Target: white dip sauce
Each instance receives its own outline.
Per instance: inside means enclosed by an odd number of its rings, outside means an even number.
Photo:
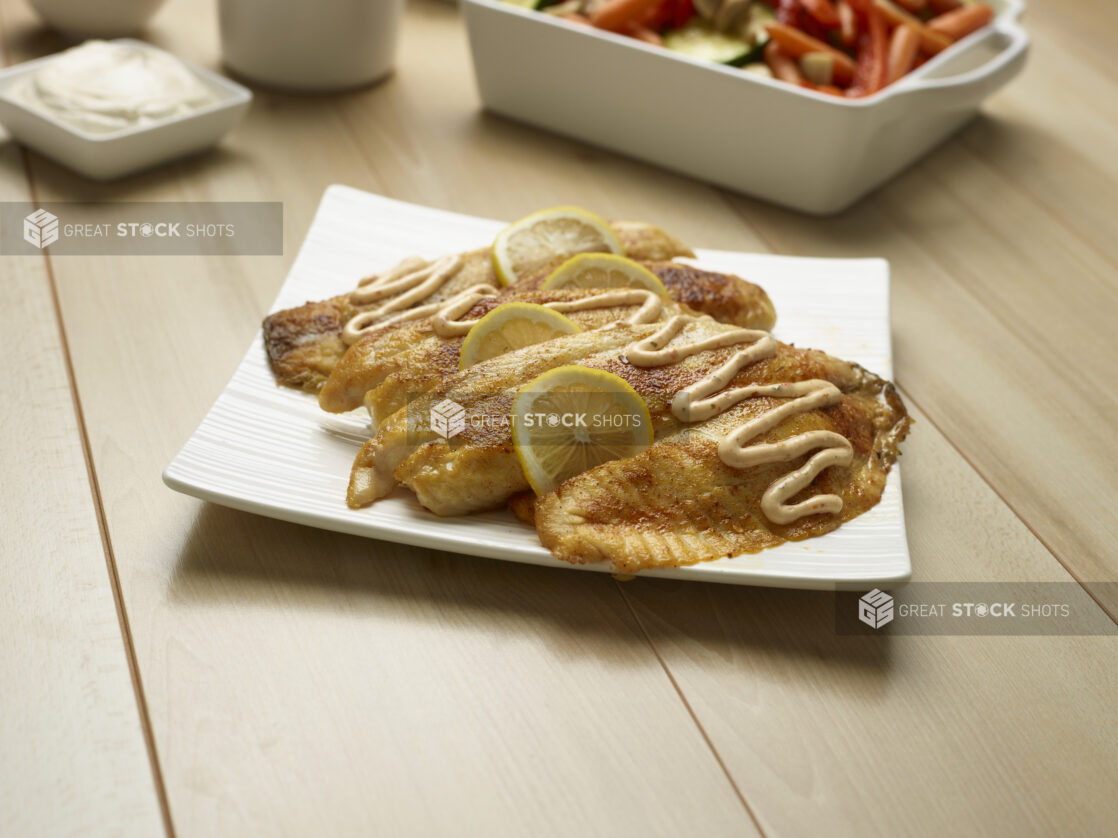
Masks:
[[[87,132],[108,133],[161,121],[205,107],[216,100],[216,95],[183,64],[172,56],[143,46],[93,40],[58,54],[22,82],[16,95],[27,105]]]

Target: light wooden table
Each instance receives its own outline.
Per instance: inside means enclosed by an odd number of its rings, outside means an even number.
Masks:
[[[892,264],[896,378],[919,422],[905,447],[904,492],[916,580],[1117,580],[1118,348],[1118,82],[1112,72],[1118,9],[1102,0],[1036,4],[1026,22],[1036,41],[1028,70],[956,138],[863,203],[833,220],[810,219],[480,113],[463,32],[452,5],[412,0],[397,76],[366,92],[322,98],[260,94],[248,118],[214,153],[111,185],[95,185],[9,143],[0,145],[0,200],[273,200],[285,203],[285,255],[235,258],[4,257],[5,291],[0,576],[0,834],[5,836],[484,835],[1113,835],[1118,823],[1118,643],[1112,638],[834,637],[829,596],[644,580],[622,585],[605,576],[531,568],[345,537],[206,505],[164,489],[158,476],[225,384],[275,295],[326,185],[339,182],[405,200],[503,219],[564,201],[661,223],[697,246],[828,256],[885,256]],[[157,16],[149,37],[181,55],[217,67],[217,26],[210,5],[177,0]],[[5,64],[59,49],[21,0],[2,0],[0,23]],[[1118,618],[1118,598],[1095,591],[1099,608]]]

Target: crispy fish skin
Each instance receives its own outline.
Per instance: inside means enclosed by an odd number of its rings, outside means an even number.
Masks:
[[[278,383],[310,392],[317,392],[347,348],[341,336],[345,323],[358,311],[349,303],[349,293],[326,300],[307,303],[299,307],[278,312],[266,318],[263,323],[264,345],[274,374]]]
[[[513,448],[510,426],[493,423],[496,427],[482,439],[465,435],[449,443],[440,440],[424,445],[394,466],[394,478],[415,492],[422,506],[439,515],[458,515],[500,507],[512,494],[529,488]],[[671,414],[670,405],[675,393],[697,381],[728,360],[735,350],[731,347],[709,350],[664,367],[638,367],[627,363],[623,355],[626,344],[607,346],[574,361],[579,365],[612,373],[624,379],[646,401],[656,438],[676,431],[682,424]],[[478,397],[470,385],[450,383],[457,393],[478,403],[476,408],[494,412],[480,415],[508,416],[513,392],[535,375],[522,375],[503,400],[486,402]],[[532,361],[538,366],[546,365],[548,354],[570,338],[559,338],[534,347],[527,347],[514,353],[520,365]],[[689,324],[679,339],[699,340],[734,328],[704,317]],[[661,326],[651,325],[630,328],[647,335],[655,332]],[[436,398],[444,388],[435,388],[430,394]],[[571,362],[550,363],[551,368]],[[449,397],[465,405],[460,398]]]
[[[345,323],[368,306],[352,306],[348,293],[339,296],[276,312],[264,319],[262,327],[266,352],[278,383],[316,393],[347,349],[341,335]],[[613,226],[630,258],[641,260],[668,260],[682,256],[693,257],[693,251],[677,239],[659,228],[638,222],[617,222]],[[490,249],[486,247],[462,254],[464,265],[460,272],[441,289],[416,305],[441,301],[472,285],[485,283],[500,286],[492,266]]]
[[[368,393],[372,403],[366,402],[375,421],[399,408],[400,401],[371,394],[391,378],[396,382],[396,390],[405,394],[422,393],[440,378],[457,370],[457,352],[462,338],[443,339],[434,335],[430,318],[419,321],[389,326],[363,337],[344,354],[319,392],[319,405],[328,412],[344,412],[359,407]],[[743,327],[770,330],[777,317],[772,302],[762,288],[739,277],[704,270],[680,263],[659,261],[643,263],[663,280],[670,299],[692,311]],[[593,289],[543,292],[538,289],[548,274],[546,269],[501,292],[496,301],[483,301],[467,314],[467,318],[481,316],[500,303],[512,301],[545,302],[591,296],[602,291]],[[628,315],[624,308],[566,314],[586,328],[594,328]],[[454,364],[450,365],[444,345],[454,346]],[[414,375],[414,381],[400,380]]]
[[[278,383],[314,393],[320,389],[347,348],[342,338],[342,331],[348,320],[369,306],[353,306],[349,293],[323,301],[307,303],[298,307],[277,312],[265,318],[262,325],[265,348]],[[472,285],[494,281],[489,250],[484,248],[462,254],[463,268],[441,288],[420,303],[436,302],[451,297]]]
[[[840,515],[813,514],[782,526],[769,521],[760,508],[761,495],[773,481],[800,466],[810,454],[793,461],[739,469],[724,465],[717,452],[718,441],[752,417],[777,406],[780,400],[765,398],[748,399],[723,414],[666,437],[633,458],[609,462],[567,480],[554,492],[538,498],[532,508],[521,498],[518,513],[532,516],[542,543],[560,560],[575,563],[611,562],[618,571],[628,573],[652,568],[686,565],[760,550],[787,541],[796,541],[824,534],[870,509],[880,500],[889,470],[911,423],[893,385],[857,366],[811,350],[793,350],[779,364],[769,365],[760,381],[827,379],[844,391],[840,404],[795,416],[759,438],[758,442],[775,442],[803,432],[818,430],[836,431],[850,441],[855,452],[852,465],[827,467],[793,502],[818,494],[836,494],[844,500]]]
[[[379,432],[362,446],[353,465],[347,496],[348,506],[361,508],[390,493],[398,483],[395,474],[396,468],[413,454],[429,448],[440,451],[464,450],[474,452],[484,450],[493,454],[486,467],[493,471],[475,476],[483,484],[489,482],[499,486],[523,483],[523,476],[511,446],[511,436],[507,422],[513,396],[522,383],[555,367],[574,362],[604,350],[617,349],[654,332],[659,326],[619,324],[602,329],[569,335],[547,342],[548,351],[541,351],[539,346],[514,351],[454,374],[436,388],[415,400],[384,423]],[[464,407],[470,419],[461,433],[448,440],[440,438],[431,426],[431,409],[444,399],[449,399]],[[500,504],[503,500],[483,501],[485,508]]]

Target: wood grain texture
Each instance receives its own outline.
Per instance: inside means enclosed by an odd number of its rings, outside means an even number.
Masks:
[[[885,256],[892,263],[897,377],[921,419],[905,449],[905,488],[913,563],[919,579],[1116,580],[1112,421],[1115,294],[1114,83],[1104,75],[1111,6],[1096,0],[1040,7],[1027,21],[1037,44],[1028,70],[955,139],[854,209],[834,219],[808,219],[478,112],[463,34],[452,6],[412,0],[397,75],[371,90],[320,98],[260,92],[248,118],[215,152],[111,185],[90,184],[33,155],[33,177],[43,200],[283,200],[285,257],[55,260],[60,297],[175,827],[179,835],[330,834],[757,834],[773,835],[1108,834],[1116,818],[1113,638],[898,638],[888,642],[834,638],[826,597],[645,581],[620,586],[596,577],[487,562],[308,530],[193,502],[162,489],[157,476],[224,385],[272,300],[325,186],[335,181],[409,201],[500,218],[567,201],[659,223],[698,246],[825,256]],[[178,0],[158,15],[149,37],[183,56],[217,66],[213,10]],[[35,28],[22,3],[0,5],[7,40],[23,59],[61,46]]]
[[[164,831],[97,519],[44,260],[37,256],[2,256],[2,276],[5,303],[0,308],[0,333],[3,337],[5,372],[0,380],[3,426],[0,442],[0,664],[0,836],[40,836],[158,836]],[[0,201],[29,201],[20,150],[5,140],[0,145]]]
[[[715,834],[757,835],[749,814],[609,577],[536,570],[328,534],[200,504],[163,488],[159,473],[223,385],[282,280],[287,259],[123,258],[58,259],[57,273],[94,453],[176,832],[180,836],[325,833],[335,835],[675,835],[700,822]],[[371,153],[347,119],[369,101],[390,109],[414,107],[403,93],[384,103],[387,87],[339,100],[263,96],[253,119],[231,137],[226,152],[109,187],[86,184],[51,163],[35,160],[33,177],[43,198],[166,200],[283,198],[288,254],[293,254],[326,184],[339,180],[388,192],[393,172],[410,172],[408,145],[390,134]],[[167,11],[163,26],[196,34],[192,5],[181,4]],[[388,158],[383,182],[364,155],[391,151],[406,155]],[[336,138],[336,147],[296,158],[296,149],[317,147],[323,135]]]
[[[833,601],[828,595],[786,591],[729,591],[717,586],[642,580],[622,589],[754,810],[765,835],[1105,835],[1118,817],[1118,801],[1112,793],[1118,781],[1118,724],[1108,708],[1118,690],[1113,637],[837,637],[833,629]],[[917,424],[904,449],[903,483],[915,581],[1071,581],[1069,576],[918,410]]]

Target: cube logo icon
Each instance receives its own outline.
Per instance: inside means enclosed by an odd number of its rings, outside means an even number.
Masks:
[[[59,239],[59,220],[55,215],[43,209],[39,209],[24,218],[23,237],[25,241],[41,249],[48,246]]]
[[[449,399],[445,399],[432,407],[430,417],[431,425],[436,434],[445,439],[449,440],[463,431],[466,424],[466,412],[464,407]]]
[[[860,621],[875,629],[880,628],[892,621],[894,617],[894,599],[888,594],[876,588],[860,598],[858,616]]]

